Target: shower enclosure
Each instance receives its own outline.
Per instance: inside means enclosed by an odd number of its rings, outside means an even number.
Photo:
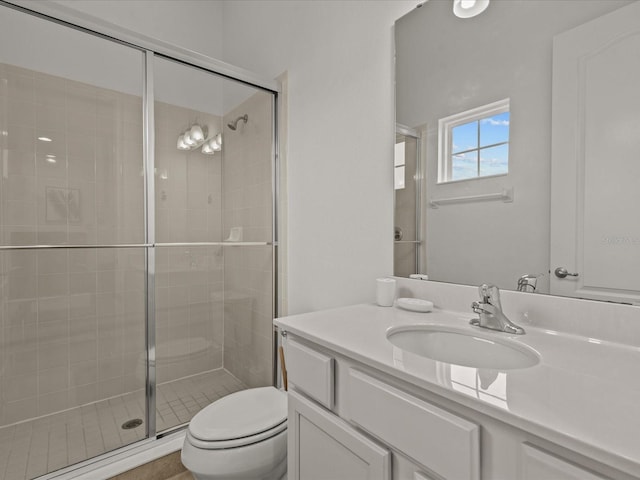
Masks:
[[[0,374],[0,480],[19,480],[37,477],[183,426],[203,407],[234,390],[273,384],[273,327],[276,261],[275,221],[276,189],[275,88],[219,74],[205,59],[168,54],[166,49],[116,40],[0,3]]]
[[[421,222],[421,201],[423,177],[423,170],[421,166],[419,150],[420,146],[420,139],[419,132],[402,125],[396,123],[396,133],[394,159],[394,275],[404,277],[423,271],[421,264],[422,229]]]

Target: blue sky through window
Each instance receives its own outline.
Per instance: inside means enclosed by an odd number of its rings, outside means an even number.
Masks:
[[[479,176],[485,176],[503,174],[508,172],[508,144],[501,145],[480,150],[480,169]]]
[[[486,176],[504,174],[508,172],[508,149],[510,116],[509,111],[456,126],[451,129],[452,148],[451,165],[451,180],[459,180],[481,176]]]
[[[509,112],[505,112],[491,117],[480,120],[480,147],[497,144],[497,143],[508,142],[509,138]]]
[[[478,121],[472,122],[456,126],[452,130],[452,152],[455,154],[460,152],[478,148]]]
[[[452,175],[451,180],[459,180],[476,177],[478,169],[477,156],[477,151],[465,152],[467,153],[455,154],[452,157]]]

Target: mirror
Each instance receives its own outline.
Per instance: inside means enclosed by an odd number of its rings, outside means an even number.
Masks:
[[[629,62],[629,51],[640,49],[640,2],[625,0],[529,0],[491,1],[489,7],[477,17],[462,19],[453,14],[450,0],[429,0],[396,22],[396,122],[417,132],[424,171],[422,183],[419,261],[416,273],[427,274],[430,280],[474,285],[493,283],[504,289],[564,295],[629,303],[640,303],[640,291],[633,277],[640,268],[640,222],[632,207],[640,203],[640,194],[628,177],[639,178],[640,142],[632,127],[640,127],[640,102],[627,101],[616,91],[626,92],[640,81],[640,61]],[[603,173],[602,165],[610,161],[603,146],[618,148],[614,172]],[[586,49],[581,46],[594,32],[609,32]],[[489,132],[491,126],[501,126],[500,135]],[[618,78],[630,78],[626,85],[617,85]],[[572,211],[561,206],[572,202]]]

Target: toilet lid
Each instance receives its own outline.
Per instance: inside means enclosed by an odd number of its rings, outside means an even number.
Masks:
[[[200,440],[212,442],[230,440],[254,435],[271,429],[284,422],[287,416],[287,401],[286,394],[273,387],[262,387],[240,391],[221,398],[202,410],[194,416],[189,425],[189,431],[193,437]]]

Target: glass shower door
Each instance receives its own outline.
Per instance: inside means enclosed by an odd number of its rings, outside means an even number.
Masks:
[[[20,480],[44,474],[145,438],[145,426],[128,421],[145,418],[145,276],[143,158],[142,151],[142,75],[143,55],[140,51],[4,7],[0,7],[0,165],[0,479]]]
[[[271,228],[272,218],[271,187],[272,183],[273,105],[271,94],[187,65],[161,58],[154,59],[156,264],[155,280],[156,370],[157,375],[156,406],[157,431],[162,432],[188,422],[200,410],[225,395],[252,386],[271,384],[272,260]]]

